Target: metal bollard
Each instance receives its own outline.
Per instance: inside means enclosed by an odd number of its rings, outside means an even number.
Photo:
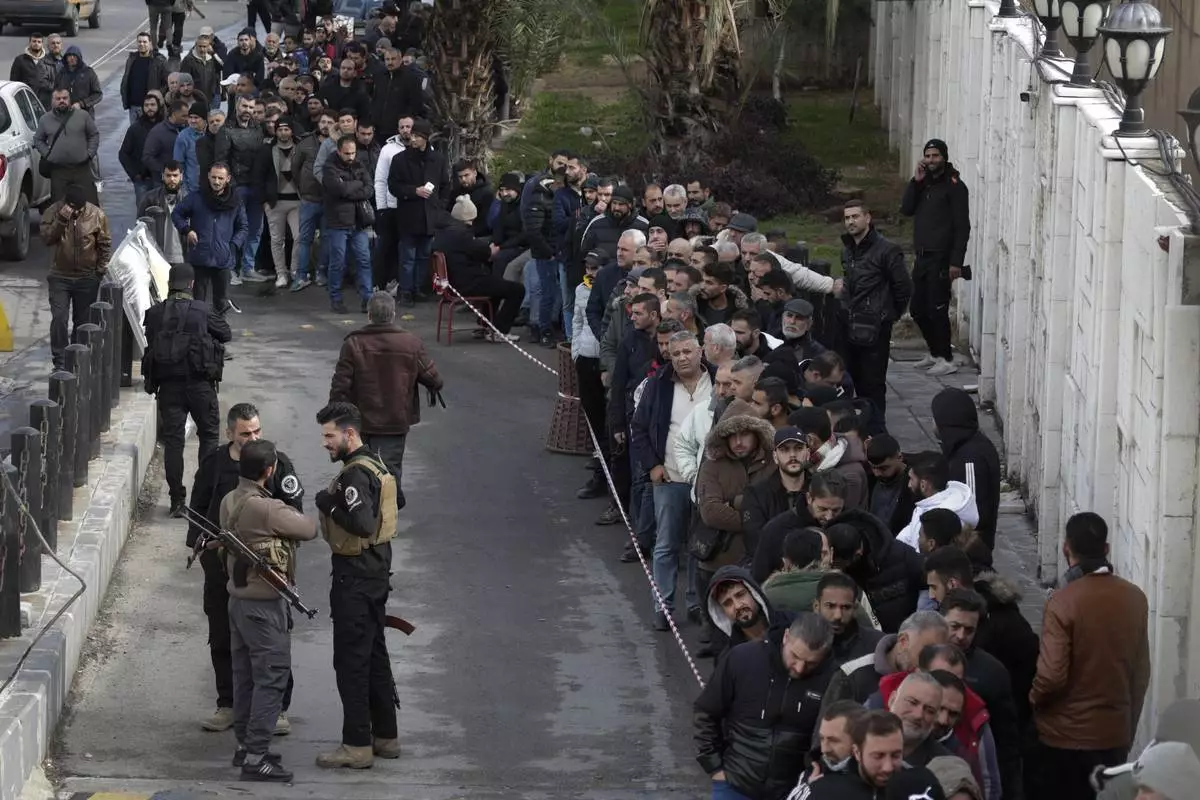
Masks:
[[[75,460],[78,432],[78,381],[73,373],[59,370],[51,375],[49,381],[49,397],[60,406],[60,455],[58,463],[59,488],[57,494],[57,519],[64,521],[73,520],[73,507]]]
[[[48,399],[40,399],[30,403],[30,426],[38,430],[41,438],[42,463],[41,480],[41,511],[35,517],[43,538],[52,550],[57,550],[57,524],[59,517],[60,478],[59,474],[62,456],[62,410],[58,403]]]
[[[19,505],[14,496],[17,480],[17,468],[8,462],[0,462],[0,639],[16,637],[20,635],[19,555],[20,548],[19,531]]]
[[[91,323],[98,325],[101,330],[100,361],[102,365],[100,391],[102,402],[100,406],[100,432],[107,432],[111,426],[111,414],[115,392],[112,377],[114,366],[112,358],[113,342],[116,333],[113,323],[113,307],[108,302],[96,301],[90,307],[89,319]]]
[[[104,402],[106,388],[103,355],[103,330],[93,323],[86,323],[75,328],[75,342],[87,345],[92,353],[89,357],[88,422],[87,460],[99,457],[101,450],[101,436],[102,406]]]
[[[88,481],[88,462],[90,457],[92,386],[91,361],[91,349],[85,344],[71,344],[65,350],[65,364],[68,371],[72,372],[76,379],[76,420],[73,453],[73,486],[77,488],[85,486]]]
[[[110,343],[111,359],[111,376],[110,407],[115,408],[120,405],[120,387],[129,384],[124,383],[124,354],[129,335],[129,323],[125,312],[123,287],[117,284],[110,283],[102,286],[99,297],[101,301],[108,302],[112,307],[112,334]]]
[[[11,432],[11,458],[17,469],[16,487],[21,507],[17,529],[19,537],[19,570],[18,585],[21,595],[38,591],[41,584],[41,547],[33,528],[41,508],[41,434],[36,428],[22,427]]]

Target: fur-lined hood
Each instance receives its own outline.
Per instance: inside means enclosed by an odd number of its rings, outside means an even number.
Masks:
[[[712,427],[706,439],[705,454],[709,460],[734,459],[728,448],[727,438],[735,434],[750,431],[757,435],[760,447],[758,457],[769,457],[773,448],[774,430],[770,423],[755,416],[753,407],[744,401],[734,400],[725,411],[716,425]]]
[[[991,596],[985,599],[1005,605],[1018,605],[1022,598],[1022,593],[1011,580],[992,571],[982,571],[975,577],[976,587]],[[979,584],[986,585],[980,588]]]

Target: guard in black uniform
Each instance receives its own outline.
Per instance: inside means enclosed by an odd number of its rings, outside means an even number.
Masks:
[[[394,477],[379,456],[368,449],[361,440],[361,412],[353,404],[334,401],[317,413],[317,422],[322,425],[323,444],[332,459],[344,465],[329,487],[318,492],[314,501],[319,510],[321,531],[332,551],[332,579],[330,605],[333,622],[334,667],[344,715],[341,746],[316,758],[317,766],[363,769],[372,766],[374,756],[397,758],[400,753],[396,714],[396,695],[385,638],[385,608],[390,589],[391,544],[396,528],[398,490]]]
[[[244,445],[261,439],[262,429],[258,409],[251,403],[237,403],[227,413],[227,432],[229,444],[211,451],[201,462],[195,474],[189,505],[195,513],[218,526],[221,502],[239,483],[240,451]],[[210,731],[224,731],[233,725],[233,686],[227,580],[223,564],[215,550],[205,550],[199,560],[204,572],[203,607],[209,623],[209,644],[217,691],[217,708],[213,714],[201,721],[201,728]],[[265,487],[270,496],[303,513],[303,487],[290,459],[281,451],[277,451],[277,464]],[[281,736],[290,733],[290,722],[287,716],[293,689],[292,677],[290,674],[274,733]],[[196,524],[189,524],[187,547],[193,548],[202,531]]]
[[[160,421],[159,436],[164,446],[164,467],[169,490],[172,517],[182,517],[186,496],[182,473],[186,418],[190,414],[197,427],[200,460],[217,446],[219,434],[219,404],[217,390],[223,372],[225,344],[231,340],[230,326],[208,303],[193,299],[194,272],[190,264],[172,266],[169,274],[167,298],[147,310],[143,319],[147,346],[141,363],[146,393],[156,394]]]

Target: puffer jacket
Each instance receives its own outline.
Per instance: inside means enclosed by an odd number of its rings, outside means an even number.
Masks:
[[[907,545],[915,550],[919,550],[919,538],[922,514],[934,509],[947,509],[953,511],[964,525],[973,526],[977,524],[979,517],[974,498],[969,487],[957,481],[949,481],[945,489],[916,502],[910,521],[896,538],[897,541]]]
[[[1008,672],[1012,685],[1017,717],[1020,728],[1024,730],[1031,717],[1029,693],[1036,672],[1040,640],[1020,609],[1021,593],[1010,580],[992,571],[984,571],[975,576],[974,588],[987,602],[987,612],[980,621],[973,646],[989,653],[1002,663]]]
[[[76,45],[70,45],[65,52],[63,64],[56,74],[54,89],[68,89],[72,103],[79,103],[81,108],[94,116],[96,108],[103,99],[103,93],[95,71],[84,62],[81,49]],[[69,68],[65,59],[74,54],[79,60],[74,70]]]
[[[743,519],[741,508],[743,492],[750,483],[763,478],[778,468],[773,459],[773,443],[774,431],[770,423],[754,415],[752,407],[741,401],[734,401],[707,435],[705,447],[705,459],[700,465],[696,480],[696,503],[701,523],[711,529],[731,534],[727,548],[700,564],[707,571],[714,571],[723,565],[740,563],[747,553],[742,535]],[[728,437],[745,432],[754,433],[758,446],[752,455],[745,459],[735,457],[728,446]]]
[[[362,162],[356,161],[347,164],[343,162],[340,155],[335,155],[325,167],[323,182],[324,190],[324,223],[327,228],[348,229],[357,229],[361,227],[357,222],[356,206],[363,201],[369,201],[373,194],[373,182]]]
[[[554,205],[554,178],[548,175],[536,182],[531,190],[529,202],[525,204],[522,213],[523,228],[532,258],[539,260],[549,260],[554,258],[555,247],[553,217]]]
[[[248,230],[247,218],[244,206],[232,189],[232,185],[228,185],[222,195],[214,197],[210,185],[205,181],[198,192],[189,194],[171,211],[171,220],[185,242],[188,232],[197,232],[197,244],[188,247],[187,262],[194,266],[224,269],[233,269],[236,251],[244,245]]]
[[[52,204],[41,216],[40,233],[45,244],[54,248],[54,256],[50,271],[51,275],[70,279],[104,276],[112,251],[112,241],[107,218],[98,206],[88,203],[68,222],[59,213],[65,200]]]
[[[844,288],[841,307],[842,313],[858,315],[879,320],[880,324],[889,323],[899,319],[905,312],[912,294],[912,281],[899,246],[883,237],[872,226],[861,242],[856,243],[848,233],[842,236],[843,246],[842,259],[844,275]]]
[[[756,800],[774,800],[785,797],[797,782],[813,742],[823,696],[834,671],[832,659],[827,658],[801,679],[791,677],[782,659],[782,630],[772,628],[761,642],[746,642],[732,648],[718,663],[714,675],[694,704],[694,737],[699,765],[710,775],[722,770],[729,787],[746,797]]]
[[[889,633],[896,632],[905,619],[917,609],[918,595],[927,586],[923,568],[923,557],[911,548],[895,540],[885,524],[867,512],[850,508],[833,520],[830,525],[842,523],[853,525],[863,536],[863,555],[857,562],[845,570],[865,592],[873,607],[882,630]]]
[[[264,141],[264,132],[262,126],[253,122],[243,126],[235,119],[231,118],[218,131],[215,144],[215,160],[230,165],[235,185],[242,186],[253,186],[254,169],[258,153]]]
[[[263,487],[248,478],[239,478],[238,486],[221,500],[219,516],[220,525],[252,548],[258,548],[277,538],[288,543],[287,550],[291,551],[295,542],[314,540],[317,534],[317,522],[281,500],[275,498]],[[233,598],[254,600],[277,600],[279,595],[255,569],[239,566],[237,553],[227,550],[225,560],[226,573],[230,576],[226,589]],[[287,572],[294,572],[294,552],[290,552]],[[244,574],[244,581],[234,579]]]
[[[173,160],[174,146],[180,133],[187,125],[177,125],[165,120],[155,125],[147,134],[144,144],[142,159],[145,168],[151,176],[160,176],[167,161]]]
[[[369,324],[347,335],[344,339],[331,383],[329,402],[349,402],[358,406],[363,416],[363,432],[367,434],[388,435],[406,435],[413,424],[420,422],[420,404],[417,392],[417,384],[439,391],[443,386],[443,381],[419,337],[396,323],[384,324]]]
[[[964,483],[971,489],[978,511],[977,532],[989,548],[994,548],[1000,497],[999,491],[1002,474],[998,451],[993,443],[979,428],[978,414],[973,398],[960,388],[945,388],[935,396],[930,406],[943,451],[948,463],[950,479]]]
[[[618,241],[623,233],[629,230],[637,230],[648,236],[649,224],[645,217],[633,212],[621,218],[613,216],[610,209],[603,214],[593,217],[584,230],[578,253],[582,255],[599,248],[604,250],[610,257],[615,259]]]

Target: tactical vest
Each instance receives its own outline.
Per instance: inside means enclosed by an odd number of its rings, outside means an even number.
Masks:
[[[230,506],[229,525],[230,531],[246,544],[249,549],[255,552],[271,566],[288,576],[289,580],[294,580],[293,557],[294,546],[291,542],[274,536],[255,543],[247,542],[237,529],[237,524],[247,502],[257,495],[246,492]],[[239,558],[229,573],[238,588],[246,587],[250,564]]]
[[[328,542],[333,553],[340,556],[355,557],[361,554],[365,548],[388,542],[394,537],[396,529],[397,489],[395,478],[381,461],[369,454],[361,454],[348,461],[328,488],[331,493],[338,492],[340,482],[347,471],[356,466],[364,469],[376,478],[381,486],[378,520],[375,534],[370,537],[362,537],[347,531],[340,526],[329,516],[323,513],[320,516],[321,534]]]

